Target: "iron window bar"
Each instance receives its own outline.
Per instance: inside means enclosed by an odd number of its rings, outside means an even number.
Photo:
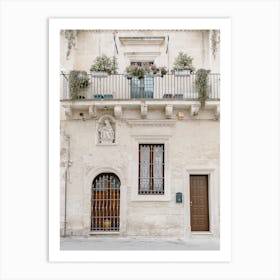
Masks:
[[[94,180],[92,185],[91,208],[91,231],[106,232],[115,232],[119,231],[120,225],[120,180],[115,174],[111,173],[100,173]]]
[[[138,194],[143,195],[151,194],[152,195],[164,195],[164,144],[139,144],[139,148],[138,155],[139,159],[138,164]]]

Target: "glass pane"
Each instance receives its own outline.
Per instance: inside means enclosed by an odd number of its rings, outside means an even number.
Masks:
[[[154,190],[157,191],[163,191],[163,146],[161,145],[155,145],[153,151],[154,149],[153,165],[154,183]]]
[[[141,93],[140,80],[138,78],[134,77],[131,80],[131,98],[141,98]]]
[[[146,77],[143,79],[139,79],[135,77],[134,76],[131,80],[131,98],[153,98],[154,84],[154,82],[153,77]]]
[[[140,191],[149,191],[149,179],[150,173],[149,175],[150,167],[150,147],[147,145],[141,145],[140,148]]]
[[[145,77],[144,80],[144,87],[145,93],[144,91],[145,98],[153,98],[153,91],[154,87],[153,83],[154,81],[153,77]]]

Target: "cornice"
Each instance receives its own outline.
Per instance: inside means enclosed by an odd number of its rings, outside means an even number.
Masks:
[[[176,124],[176,120],[163,120],[165,119],[159,120],[153,120],[141,119],[135,120],[129,119],[125,121],[131,126],[174,126]]]

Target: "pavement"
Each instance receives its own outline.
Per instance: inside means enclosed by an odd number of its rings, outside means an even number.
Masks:
[[[160,238],[120,237],[62,237],[60,240],[60,246],[61,250],[219,250],[219,239],[209,239],[211,238],[203,239],[182,239]]]

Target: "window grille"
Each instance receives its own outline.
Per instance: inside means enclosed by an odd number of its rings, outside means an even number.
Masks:
[[[119,231],[120,221],[120,180],[115,174],[111,173],[100,173],[94,180],[92,185],[91,208],[91,231]]]
[[[139,180],[138,185],[139,183],[138,192],[140,194],[164,194],[164,144],[139,144]]]

